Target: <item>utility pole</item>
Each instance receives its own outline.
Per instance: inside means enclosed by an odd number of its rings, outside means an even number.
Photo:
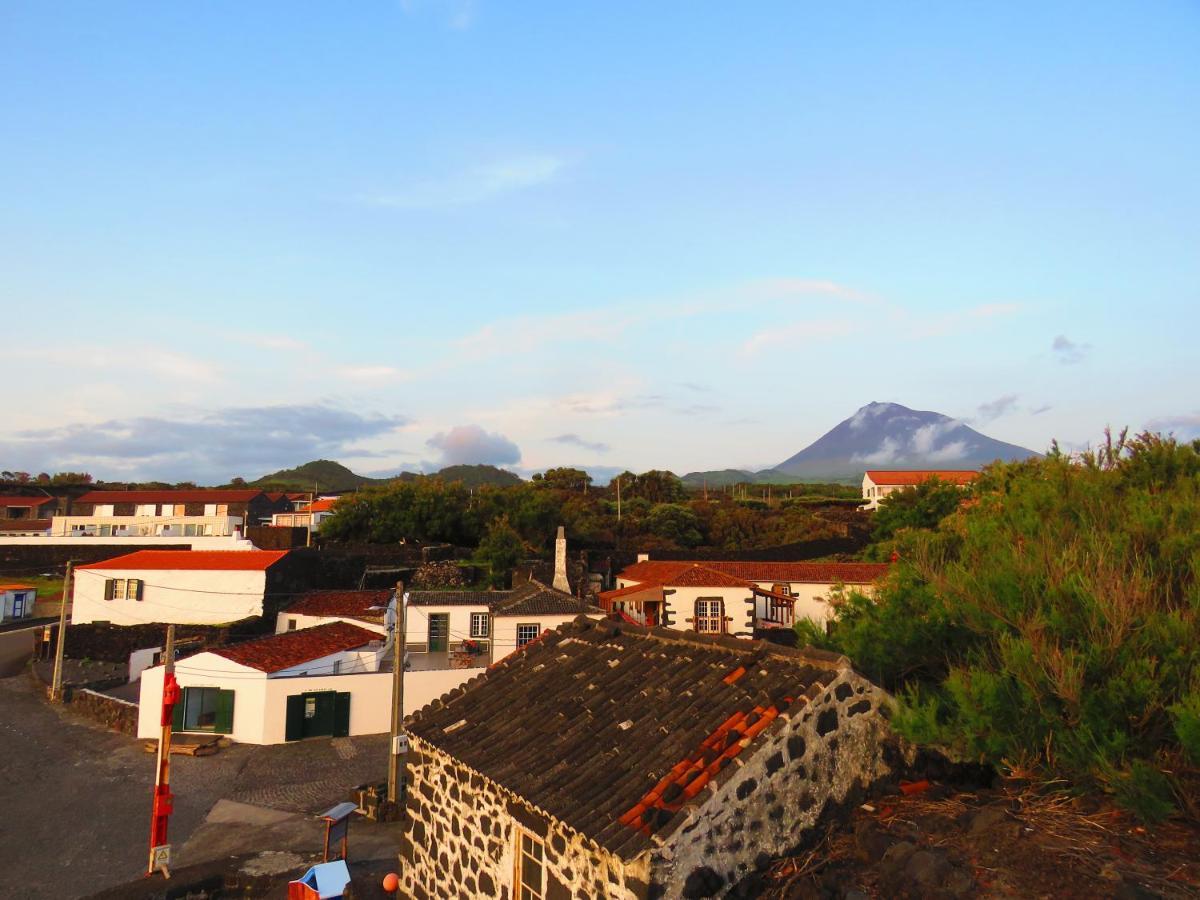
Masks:
[[[62,671],[64,659],[67,622],[67,607],[71,592],[73,573],[73,561],[69,560],[66,565],[61,604],[51,692],[51,700],[55,702],[62,702]]]
[[[617,521],[621,522],[621,480],[619,475],[616,480],[617,504]]]
[[[389,758],[387,799],[391,807],[392,814],[398,818],[403,784],[403,774],[402,757],[407,754],[408,740],[403,727],[403,715],[404,661],[406,642],[406,595],[403,581],[398,581],[396,587],[396,601],[399,608],[394,617],[395,638],[393,642],[394,653],[391,728],[391,746]]]
[[[173,810],[173,798],[169,786],[169,760],[174,710],[181,693],[174,675],[175,639],[175,624],[168,624],[163,658],[164,668],[160,724],[161,728],[153,793],[148,865],[146,875],[153,875],[155,871],[162,870],[165,877],[169,878],[170,848],[168,841],[168,819]]]

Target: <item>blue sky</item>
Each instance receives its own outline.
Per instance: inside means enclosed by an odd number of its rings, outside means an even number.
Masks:
[[[1193,4],[548,4],[414,1],[342,4],[0,3],[0,302],[16,378],[6,380],[0,468],[87,468],[98,476],[225,480],[328,455],[370,473],[479,460],[531,471],[555,464],[685,470],[777,464],[872,399],[964,418],[991,436],[1041,450],[1055,437],[1070,447],[1093,440],[1106,423],[1199,434],[1200,326],[1200,8]]]

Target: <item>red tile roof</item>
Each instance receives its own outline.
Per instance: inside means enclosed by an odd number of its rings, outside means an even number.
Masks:
[[[168,489],[164,490],[120,491],[90,491],[74,502],[83,504],[134,503],[185,503],[192,502],[215,503],[227,503],[248,502],[264,493],[260,490],[249,489],[233,490],[211,490],[201,489],[181,490]]]
[[[31,590],[36,590],[36,586],[25,584],[0,584],[0,591]]]
[[[733,586],[747,582],[845,583],[860,584],[870,583],[885,574],[888,568],[886,563],[712,561],[697,562],[661,560],[639,562],[623,570],[619,577],[625,580],[674,586],[701,586],[706,587]]]
[[[110,559],[77,567],[81,570],[161,570],[264,571],[287,555],[288,551],[273,551],[255,550],[235,551],[143,550]]]
[[[317,591],[306,594],[286,609],[286,613],[313,616],[339,616],[377,618],[383,618],[384,610],[371,610],[373,606],[387,606],[391,599],[393,591],[389,589],[378,590],[337,590]]]
[[[934,478],[957,485],[963,485],[968,484],[979,477],[979,472],[975,470],[867,470],[866,474],[876,485],[895,486],[914,486]]]
[[[51,526],[52,520],[48,518],[15,518],[13,519],[0,519],[0,532],[9,531],[43,531],[48,530]]]
[[[309,511],[316,512],[324,512],[331,511],[338,498],[323,498],[313,502],[308,506]]]
[[[49,504],[56,503],[56,498],[43,496],[28,496],[2,495],[0,498],[0,507],[21,508],[37,508]]]
[[[210,651],[234,662],[270,674],[343,651],[354,649],[379,639],[378,633],[344,622],[334,622],[262,638]]]

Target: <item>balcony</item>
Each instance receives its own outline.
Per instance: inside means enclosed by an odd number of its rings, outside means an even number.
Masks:
[[[52,521],[50,535],[56,537],[199,537],[204,536],[225,537],[241,534],[243,523],[242,517],[222,516],[55,516]]]

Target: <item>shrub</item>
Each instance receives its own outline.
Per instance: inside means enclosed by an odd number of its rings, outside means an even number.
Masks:
[[[1200,759],[1200,474],[1200,442],[1184,445],[1151,434],[1073,459],[1055,453],[1044,459],[990,467],[977,484],[973,501],[943,519],[936,530],[910,529],[896,533],[899,561],[875,599],[851,596],[840,605],[828,645],[852,657],[861,671],[900,693],[895,727],[913,739],[945,745],[963,757],[1028,769],[1084,787],[1101,787],[1142,817],[1155,820],[1175,808],[1175,796],[1196,809],[1177,773],[1181,758]]]

